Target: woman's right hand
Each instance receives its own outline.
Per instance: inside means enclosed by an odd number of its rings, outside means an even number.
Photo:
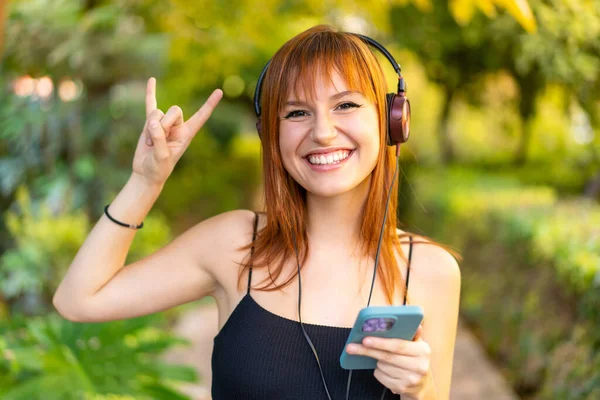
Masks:
[[[182,110],[177,106],[170,107],[166,114],[157,108],[156,93],[156,78],[150,78],[147,83],[146,98],[146,122],[137,144],[133,162],[133,173],[152,185],[160,186],[164,184],[172,172],[176,163],[181,157],[196,134],[207,120],[222,97],[223,93],[220,89],[216,89],[198,111],[186,121],[184,121]]]

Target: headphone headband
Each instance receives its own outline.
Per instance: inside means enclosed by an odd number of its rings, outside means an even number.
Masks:
[[[344,32],[360,38],[380,51],[388,60],[392,65],[399,77],[398,88],[397,92],[400,93],[405,91],[404,81],[401,74],[401,68],[394,58],[385,47],[370,37],[363,35],[354,33]],[[257,118],[261,116],[260,98],[263,80],[271,60],[269,60],[262,71],[257,82],[254,95],[254,107]]]
[[[255,89],[254,98],[254,107],[257,117],[260,117],[261,113],[260,104],[260,98],[262,83],[267,70],[269,65],[270,65],[271,60],[269,60],[263,69],[260,75]]]
[[[372,46],[378,49],[389,61],[392,65],[398,75],[401,76],[401,68],[392,55],[388,52],[386,48],[379,43],[373,39],[367,36],[355,33],[351,33],[351,34],[360,38]]]

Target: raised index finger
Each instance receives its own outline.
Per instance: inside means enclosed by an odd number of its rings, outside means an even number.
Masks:
[[[148,118],[152,112],[157,108],[156,91],[156,79],[152,76],[148,81],[146,91],[146,118]]]
[[[196,133],[203,125],[209,117],[222,97],[223,93],[220,89],[216,89],[210,96],[201,108],[193,115],[186,121],[185,125],[191,132]]]

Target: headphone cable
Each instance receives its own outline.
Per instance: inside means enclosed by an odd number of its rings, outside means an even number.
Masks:
[[[399,167],[398,157],[395,157],[396,161],[395,171],[388,192],[385,209],[384,217],[380,233],[376,254],[374,266],[374,270],[370,292],[368,300],[367,307],[370,305],[371,298],[374,286],[375,281],[378,262],[382,241],[385,224],[387,217],[390,199],[393,185],[395,181]],[[384,399],[387,392],[387,388],[385,385],[381,396],[381,400]],[[348,390],[346,396],[346,400],[349,400],[349,395],[350,377],[349,375]]]
[[[297,264],[298,284],[299,289],[298,298],[298,316],[301,329],[304,336],[312,351],[318,366],[320,374],[326,393],[328,400],[332,400],[330,393],[327,386],[319,358],[315,348],[309,336],[306,331],[301,318],[301,280],[299,256],[296,240],[294,235],[293,241]],[[367,304],[367,307],[369,307],[373,291],[376,275],[379,257],[385,225],[387,218],[389,203],[391,196],[392,188],[396,178],[399,167],[398,157],[396,157],[396,165],[395,170],[388,192],[383,220],[380,232],[376,254],[374,264],[374,268],[369,296]],[[352,370],[349,370],[346,391],[346,400],[349,400],[352,375]],[[388,389],[384,387],[384,388],[381,398],[383,400]]]
[[[384,216],[380,232],[376,254],[374,264],[374,270],[367,306],[367,308],[370,304],[372,294],[376,277],[376,273],[377,269],[379,256],[381,247],[384,230],[385,224],[387,218],[389,203],[391,196],[392,188],[396,178],[399,167],[398,159],[396,156],[396,162],[395,171],[391,183],[389,187],[388,194],[386,202]]]
[[[315,357],[320,373],[321,378],[328,398],[329,400],[333,400],[332,399],[330,394],[325,380],[324,375],[318,355],[314,346],[304,327],[301,317],[301,282],[300,267],[299,258],[295,236],[293,238],[294,248],[296,255],[297,264],[298,272],[298,285],[299,289],[298,298],[298,313],[299,321],[303,334],[309,345]]]

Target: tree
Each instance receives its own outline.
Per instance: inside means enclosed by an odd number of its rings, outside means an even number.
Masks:
[[[575,0],[567,3],[554,0],[548,4],[535,0],[530,3],[539,22],[536,33],[526,33],[511,16],[504,14],[490,20],[477,14],[461,27],[442,4],[435,4],[431,10],[425,12],[413,6],[395,7],[390,14],[396,28],[394,34],[400,44],[417,54],[423,63],[429,79],[442,87],[446,97],[441,117],[439,140],[443,150],[443,161],[450,162],[453,157],[452,145],[447,136],[446,126],[453,98],[456,93],[461,93],[471,102],[477,102],[481,88],[477,83],[490,72],[501,70],[508,71],[518,86],[520,92],[518,109],[522,123],[521,139],[515,153],[515,163],[526,163],[530,136],[528,124],[535,112],[535,101],[544,88],[550,83],[563,85],[567,95],[573,94],[592,115],[598,115],[597,90],[600,73],[599,42],[600,8],[597,1]]]
[[[522,94],[526,93],[527,85],[543,86],[549,84],[563,85],[566,96],[572,96],[586,110],[591,121],[597,128],[600,115],[600,94],[598,81],[600,80],[600,1],[573,0],[568,2],[556,0],[547,1],[533,0],[531,4],[539,22],[539,31],[530,35],[524,34],[512,35],[512,40],[500,32],[509,32],[504,26],[492,26],[496,46],[509,39],[514,51],[508,67],[516,78],[526,81],[520,83]],[[517,163],[524,163],[527,158],[528,138],[526,134],[516,155]],[[507,20],[502,23],[507,27],[511,25],[515,29],[514,22]],[[529,75],[534,82],[526,82]]]
[[[0,33],[3,33],[6,19],[6,8],[7,4],[4,0],[3,2],[0,2]],[[0,55],[2,54],[4,45],[4,35],[0,34]]]
[[[15,2],[10,5],[5,35],[7,39],[4,53],[0,110],[0,182],[3,210],[19,208],[14,201],[19,186],[26,186],[33,195],[36,211],[42,202],[56,214],[63,214],[82,207],[91,221],[97,219],[115,182],[122,181],[131,161],[131,150],[122,156],[122,143],[136,144],[139,127],[143,125],[143,113],[124,111],[142,101],[127,95],[127,88],[132,89],[131,80],[149,75],[150,65],[156,62],[165,42],[159,37],[148,34],[135,16],[114,5],[97,5],[71,0],[50,1],[40,0],[33,2]],[[12,304],[26,303],[29,292],[12,295]],[[3,235],[0,252],[14,246],[7,235]],[[2,224],[7,214],[1,213]]]
[[[423,64],[428,79],[441,87],[444,96],[438,134],[442,163],[451,163],[454,158],[453,145],[448,136],[448,122],[456,94],[464,94],[470,102],[477,102],[481,89],[481,79],[492,71],[499,70],[505,56],[502,50],[492,48],[491,36],[488,27],[492,22],[481,15],[474,16],[469,23],[464,26],[459,25],[448,9],[439,2],[426,12],[414,6],[394,7],[390,14],[395,29],[393,34],[398,44],[416,54]]]

